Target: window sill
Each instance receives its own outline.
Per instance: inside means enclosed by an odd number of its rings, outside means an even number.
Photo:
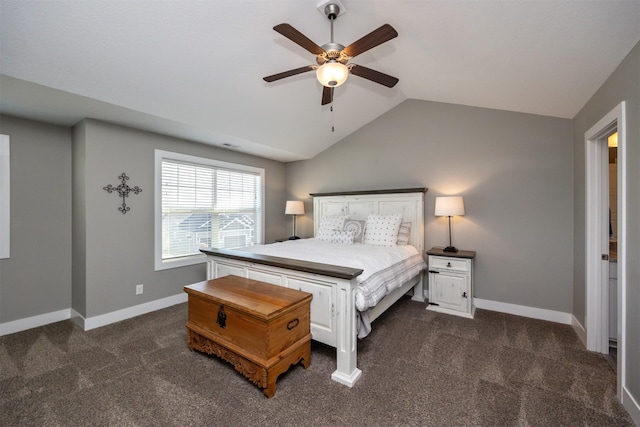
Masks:
[[[155,265],[155,271],[165,270],[170,269],[192,265],[200,264],[205,263],[207,258],[204,254],[167,260],[156,260]]]

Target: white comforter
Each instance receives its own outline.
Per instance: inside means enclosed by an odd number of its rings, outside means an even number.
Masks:
[[[372,245],[358,244],[349,245],[332,243],[322,240],[313,238],[288,241],[267,245],[259,245],[235,249],[236,250],[260,254],[362,269],[363,273],[357,277],[356,308],[362,312],[376,305],[382,298],[427,267],[421,255],[415,247],[409,245],[405,246],[385,247]]]

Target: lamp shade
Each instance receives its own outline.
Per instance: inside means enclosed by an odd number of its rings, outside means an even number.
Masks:
[[[349,71],[347,66],[337,61],[329,61],[317,68],[316,73],[317,79],[323,86],[330,87],[336,87],[342,85],[347,79]]]
[[[296,215],[301,215],[305,213],[304,208],[304,203],[301,201],[287,201],[286,204],[285,214]]]
[[[463,197],[459,196],[449,196],[445,197],[436,197],[435,206],[435,216],[460,216],[465,214],[464,204]]]

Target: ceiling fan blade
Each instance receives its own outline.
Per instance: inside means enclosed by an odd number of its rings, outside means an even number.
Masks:
[[[394,87],[398,83],[398,79],[394,77],[372,69],[362,66],[353,64],[352,68],[350,69],[350,73],[358,76],[372,81],[390,88]]]
[[[273,28],[274,30],[292,41],[305,49],[315,55],[319,55],[325,51],[319,46],[300,32],[290,25],[285,23],[274,26]]]
[[[394,38],[398,36],[397,32],[390,24],[385,24],[344,48],[343,52],[349,56],[354,57],[368,50]]]
[[[333,99],[333,93],[334,89],[333,87],[329,87],[323,86],[322,100],[321,105],[325,105],[331,103]]]
[[[264,81],[269,82],[277,81],[278,80],[289,77],[309,71],[313,70],[313,66],[307,66],[294,69],[290,70],[269,76],[263,78]]]

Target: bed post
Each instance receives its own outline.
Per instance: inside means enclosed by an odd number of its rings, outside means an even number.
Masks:
[[[411,299],[414,301],[421,302],[425,302],[424,293],[424,271],[421,271],[420,274],[419,282],[414,286],[413,291],[413,295]]]
[[[339,280],[337,284],[336,306],[336,321],[337,339],[336,343],[337,361],[337,369],[332,373],[331,378],[335,381],[352,388],[362,374],[361,370],[357,368],[357,340],[355,298],[355,293],[357,284],[355,278],[350,281],[344,280]]]

